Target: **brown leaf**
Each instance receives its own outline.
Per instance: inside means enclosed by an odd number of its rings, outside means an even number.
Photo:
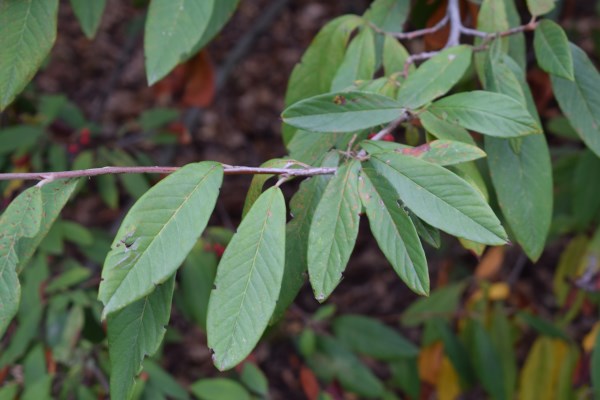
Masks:
[[[320,392],[320,387],[317,379],[313,372],[308,368],[306,366],[302,366],[300,370],[300,381],[303,391],[305,395],[308,400],[317,400],[319,396]]]
[[[490,247],[484,255],[476,268],[475,273],[475,277],[481,280],[491,280],[497,276],[502,266],[504,258],[504,247],[501,246],[497,247]]]

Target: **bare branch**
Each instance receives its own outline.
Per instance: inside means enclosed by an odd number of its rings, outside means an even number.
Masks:
[[[39,180],[45,183],[55,180],[62,179],[88,177],[110,174],[137,174],[141,173],[168,174],[175,172],[180,167],[158,166],[149,166],[127,167],[107,166],[107,167],[78,170],[54,172],[13,173],[0,173],[0,180]],[[225,175],[245,175],[266,174],[296,176],[309,176],[335,174],[336,168],[315,167],[303,168],[269,168],[238,166],[223,165]]]
[[[380,33],[386,33],[398,39],[403,40],[410,40],[419,37],[434,33],[442,29],[448,23],[449,19],[448,15],[446,15],[437,23],[431,27],[417,30],[408,32],[386,32],[378,28],[374,29]]]

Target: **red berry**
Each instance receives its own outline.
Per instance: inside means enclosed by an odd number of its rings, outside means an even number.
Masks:
[[[73,143],[70,143],[68,147],[68,152],[71,154],[77,154],[79,151],[79,146],[77,144]]]
[[[81,145],[85,146],[89,144],[90,142],[90,133],[91,135],[89,128],[82,128],[80,132],[80,136],[79,141]]]
[[[388,133],[389,134],[384,135],[382,138],[383,141],[394,142],[395,140],[393,135]]]
[[[213,250],[217,257],[222,257],[223,254],[225,250],[225,247],[220,244],[216,243],[213,246]]]

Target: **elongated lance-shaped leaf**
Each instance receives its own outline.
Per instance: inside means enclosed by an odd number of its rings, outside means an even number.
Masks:
[[[146,72],[149,85],[153,84],[168,74],[176,65],[190,56],[195,46],[201,39],[209,23],[214,7],[218,7],[215,0],[152,0],[149,7],[145,28],[144,43],[144,49],[146,60]]]
[[[552,170],[549,150],[543,135],[532,135],[516,139],[520,141],[518,152],[512,147],[509,139],[485,137],[485,148],[489,155],[488,160],[492,181],[498,197],[498,203],[514,236],[530,259],[536,262],[544,248],[552,217]],[[531,95],[525,81],[524,72],[520,78],[500,59],[490,58],[485,66],[485,79],[484,84],[487,89],[509,95],[526,106]]]
[[[327,23],[316,36],[302,57],[301,61],[294,67],[289,80],[285,98],[285,105],[289,106],[301,100],[320,94],[330,92],[332,81],[344,57],[347,42],[352,32],[363,20],[355,15],[345,15],[334,19]],[[284,124],[283,131],[283,139],[287,146],[296,133],[295,128]],[[328,62],[322,62],[326,58]]]
[[[370,160],[376,170],[388,180],[396,190],[400,198],[410,210],[423,220],[431,225],[456,236],[482,243],[494,245],[506,244],[507,240],[506,233],[481,193],[459,177],[443,167],[412,157],[394,153],[372,155]]]
[[[56,38],[58,0],[26,0],[22,1],[8,0],[1,0],[0,5],[0,112],[8,106],[30,81],[50,51]]]
[[[600,157],[600,93],[597,89],[600,85],[600,75],[584,51],[571,42],[570,47],[573,59],[575,82],[551,74],[552,87],[560,107],[572,126],[585,143],[594,153]]]
[[[567,36],[563,29],[556,23],[547,19],[543,19],[538,25],[534,34],[534,47],[537,60],[540,67],[545,71],[549,73],[571,81],[574,81],[574,76],[573,61]]]
[[[16,269],[19,259],[17,245],[22,238],[33,237],[37,234],[40,228],[42,217],[42,199],[40,187],[35,186],[22,193],[9,205],[0,218],[0,338],[3,334],[18,310],[21,291]]]
[[[455,94],[442,99],[432,104],[427,110],[439,118],[477,132],[487,135],[499,137],[517,137],[532,134],[541,133],[540,127],[521,103],[506,95],[487,91],[473,91]]]
[[[368,140],[361,142],[361,147],[365,149],[370,154],[385,153],[394,152],[422,159],[428,162],[444,166],[459,164],[478,159],[486,156],[485,152],[476,146],[450,140],[435,140],[416,147],[410,146],[395,142],[375,141]]]
[[[409,15],[410,11],[410,2],[394,0],[374,0],[371,4],[363,16],[363,18],[374,24],[383,31],[392,32],[397,32],[402,30],[404,23]]]
[[[44,184],[41,188],[42,204],[43,208],[42,213],[42,217],[38,233],[33,237],[23,237],[17,244],[18,263],[17,270],[20,271],[25,267],[42,241],[48,233],[65,205],[77,187],[80,179],[68,179],[66,180],[59,180]]]
[[[320,201],[324,191],[333,175],[317,175],[301,183],[299,189],[290,201],[290,212],[292,219],[286,226],[286,249],[285,266],[281,290],[271,322],[276,322],[282,315],[295,298],[306,280],[308,239],[311,225],[315,211]],[[340,155],[336,152],[331,152],[326,155],[321,167],[337,167]]]
[[[135,378],[141,370],[143,358],[154,354],[158,349],[163,339],[170,316],[171,304],[175,281],[174,275],[163,283],[157,286],[153,292],[109,316],[107,322],[107,330],[111,370],[110,379],[110,390],[111,398],[118,399],[127,399],[131,398]]]
[[[133,206],[123,221],[104,264],[98,298],[104,303],[103,317],[149,294],[156,286],[170,277],[180,265],[194,245],[204,229],[215,205],[223,175],[222,165],[214,162],[202,162],[187,165],[164,179],[143,195]]]
[[[197,53],[209,43],[219,32],[230,19],[234,13],[238,5],[240,0],[218,0],[213,7],[211,16],[200,40],[195,45],[190,54],[193,55]]]
[[[373,93],[363,92],[341,92],[320,95],[303,100],[287,108],[282,115],[284,122],[295,127],[315,132],[352,132],[389,122],[400,117],[404,111],[402,104],[385,96]]]
[[[365,207],[371,230],[380,248],[397,273],[410,289],[419,294],[425,295],[429,294],[429,277],[426,257],[416,230],[409,216],[398,204],[398,194],[388,181],[369,166],[364,166],[359,179],[359,191],[362,203]]]
[[[441,52],[424,63],[403,83],[398,93],[397,98],[400,103],[407,108],[412,109],[418,108],[447,93],[462,77],[471,64],[472,51],[470,46],[462,45],[449,48]]]
[[[363,26],[358,35],[352,41],[348,47],[342,63],[337,71],[332,83],[331,91],[339,91],[351,86],[356,80],[366,80],[371,79],[375,71],[376,65],[376,60],[375,37],[372,29],[368,26]]]
[[[316,299],[321,302],[325,300],[339,283],[356,241],[359,225],[359,215],[361,207],[358,191],[358,174],[360,170],[360,162],[353,160],[339,167],[335,175],[329,182],[315,212],[309,234],[308,251],[308,268],[310,280]]]
[[[526,0],[528,9],[533,16],[537,16],[542,15],[548,13],[554,9],[556,0]]]
[[[284,268],[285,248],[285,219],[286,209],[283,195],[279,187],[271,187],[260,196],[244,219],[227,247],[217,270],[214,289],[209,299],[207,327],[208,345],[213,351],[213,360],[217,368],[224,370],[231,368],[244,359],[252,350],[262,335],[273,313],[279,295]]]

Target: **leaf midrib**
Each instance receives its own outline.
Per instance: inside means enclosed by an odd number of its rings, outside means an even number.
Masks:
[[[114,299],[122,286],[124,281],[129,277],[131,273],[147,256],[153,245],[158,242],[157,238],[161,237],[164,230],[177,216],[192,195],[196,193],[214,171],[214,170],[219,165],[213,165],[206,173],[198,183],[194,189],[190,191],[188,195],[184,197],[183,201],[181,203],[174,211],[172,215],[164,224],[147,246],[145,251],[141,253],[134,263],[129,269],[127,273],[112,292],[107,300],[105,307],[109,305]],[[142,295],[148,295],[154,288],[149,288],[151,289]],[[124,306],[113,310],[113,312],[123,308]]]
[[[240,306],[237,310],[233,324],[231,334],[227,340],[227,348],[231,349],[231,344],[236,334],[238,328],[239,316],[241,315],[241,311],[244,305],[249,285],[256,267],[256,261],[262,244],[265,231],[273,201],[276,196],[277,192],[273,190],[273,193],[268,204],[262,226],[260,230],[260,234],[252,260],[251,269],[247,275],[248,277],[241,296]],[[229,354],[229,350],[226,350],[224,357]]]
[[[459,209],[449,203],[432,192],[427,188],[422,186],[409,177],[405,174],[384,161],[377,157],[373,157],[383,165],[393,170],[404,177],[418,187],[425,190],[428,193],[449,207],[457,211],[461,215],[466,218],[472,221],[478,226],[484,229],[488,232],[492,234],[497,238],[505,242],[507,241],[486,227],[482,225],[477,221],[469,216],[465,214]]]

